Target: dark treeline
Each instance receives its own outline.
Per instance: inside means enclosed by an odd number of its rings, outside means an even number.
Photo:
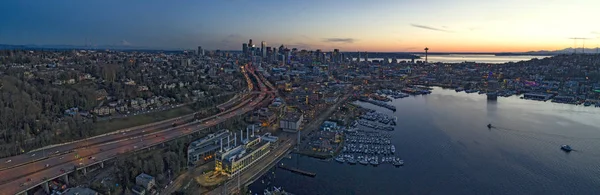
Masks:
[[[123,193],[135,185],[135,177],[142,173],[145,173],[155,177],[158,186],[162,187],[167,184],[170,180],[174,180],[178,176],[184,171],[188,169],[187,154],[187,147],[190,142],[222,129],[237,130],[245,127],[246,125],[243,121],[242,117],[235,117],[218,125],[194,134],[190,137],[181,138],[176,140],[165,143],[164,146],[157,146],[158,150],[150,150],[139,152],[133,155],[122,155],[115,160],[114,169],[116,177],[116,182],[122,187],[104,187],[100,185],[92,185],[92,187],[97,186],[96,190],[105,194],[112,193],[123,190]]]
[[[139,91],[136,86],[125,85],[121,81],[126,78],[136,80],[136,82],[147,86],[159,86],[159,79],[150,79],[140,73],[139,67],[134,64],[129,66],[105,65],[100,66],[88,64],[83,61],[74,61],[83,64],[64,67],[60,69],[53,69],[46,66],[5,66],[4,63],[48,63],[43,60],[21,57],[8,57],[0,55],[0,110],[0,157],[17,154],[52,144],[79,139],[103,133],[95,130],[95,123],[96,117],[92,115],[85,117],[78,115],[72,116],[65,116],[65,110],[72,108],[77,108],[82,111],[88,111],[103,103],[108,103],[103,99],[98,99],[98,91],[103,90],[115,99],[121,99],[146,98],[154,96],[171,97],[177,102],[182,103],[191,101],[190,97],[181,94],[189,94],[194,90],[204,91],[207,98],[201,99],[191,108],[197,109],[210,107],[228,100],[232,96],[225,96],[213,97],[226,91],[220,88],[211,88],[198,76],[185,76],[179,75],[178,79],[182,82],[196,83],[192,85],[170,89],[155,87],[150,87],[148,91]],[[70,79],[78,80],[75,84],[59,85],[52,83],[57,80],[68,80]],[[89,74],[93,77],[104,79],[88,80],[79,79],[84,74]],[[166,78],[172,72],[166,72]]]

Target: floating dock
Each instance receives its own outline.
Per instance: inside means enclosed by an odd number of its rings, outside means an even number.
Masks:
[[[292,172],[311,177],[315,177],[316,175],[316,173],[309,172],[301,170],[296,168],[284,166],[283,165],[279,165],[278,167]]]

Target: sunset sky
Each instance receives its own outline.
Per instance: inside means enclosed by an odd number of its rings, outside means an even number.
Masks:
[[[555,50],[574,46],[573,37],[587,38],[585,47],[597,47],[600,42],[600,0],[496,0],[492,1],[468,0],[308,0],[301,1],[283,0],[179,0],[175,1],[151,0],[7,0],[0,2],[0,44],[33,44],[46,45],[50,44],[83,45],[87,42],[96,45],[124,45],[160,49],[189,49],[201,46],[207,49],[240,50],[242,43],[252,39],[258,46],[262,40],[271,46],[284,45],[301,49],[318,49],[329,50],[336,48],[346,51],[421,51],[425,47],[429,47],[431,52],[491,52],[510,51]],[[579,40],[576,46],[580,48],[584,41]]]

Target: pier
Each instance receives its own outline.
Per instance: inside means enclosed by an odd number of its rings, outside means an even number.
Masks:
[[[298,169],[297,168],[289,167],[283,165],[279,165],[278,167],[292,172],[311,177],[315,177],[316,175],[316,173],[309,172]]]
[[[396,111],[396,107],[392,105],[390,105],[386,103],[381,101],[373,100],[366,98],[360,98],[357,100],[361,101],[366,102],[382,107],[389,109],[395,112]]]

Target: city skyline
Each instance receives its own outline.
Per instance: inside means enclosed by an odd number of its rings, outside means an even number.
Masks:
[[[337,48],[343,51],[422,52],[426,46],[433,52],[520,52],[536,50],[558,50],[571,47],[580,47],[595,48],[600,42],[600,28],[593,26],[593,19],[598,17],[593,8],[600,7],[600,2],[589,0],[576,0],[567,2],[534,0],[526,2],[507,0],[492,3],[463,0],[459,2],[436,1],[432,2],[379,0],[367,2],[357,1],[307,1],[297,2],[230,0],[210,2],[180,2],[176,4],[157,1],[146,1],[142,3],[111,1],[88,1],[84,2],[54,1],[0,2],[0,13],[4,26],[0,31],[0,44],[77,45],[107,45],[140,47],[156,49],[191,49],[201,46],[209,50],[241,50],[241,44],[253,38],[257,44],[263,40],[271,46],[285,45],[290,48],[332,50]],[[576,40],[571,38],[585,38]]]

